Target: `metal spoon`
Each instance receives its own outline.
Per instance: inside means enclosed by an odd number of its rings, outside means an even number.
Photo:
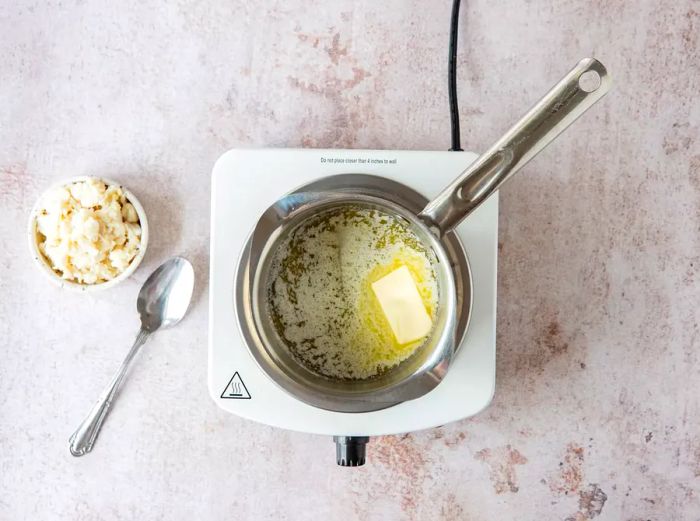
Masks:
[[[137,307],[141,320],[141,328],[133,345],[121,366],[90,412],[70,438],[70,451],[73,456],[81,456],[91,451],[112,403],[120,388],[123,380],[137,352],[151,334],[160,329],[174,326],[184,317],[191,299],[194,282],[194,271],[189,261],[180,257],[175,257],[166,261],[151,274],[142,286],[137,299]]]

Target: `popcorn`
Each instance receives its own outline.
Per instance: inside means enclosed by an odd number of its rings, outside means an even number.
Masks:
[[[130,223],[138,223],[138,216],[136,210],[132,204],[127,202],[122,207],[122,216],[124,220]]]
[[[52,190],[42,197],[36,219],[39,249],[54,270],[64,279],[84,284],[97,284],[111,280],[126,270],[139,251],[141,239],[141,229],[137,212],[133,205],[128,202],[121,188],[117,186],[108,186],[96,179],[90,179]]]

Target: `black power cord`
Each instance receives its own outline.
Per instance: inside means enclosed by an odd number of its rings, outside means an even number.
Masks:
[[[460,140],[460,129],[459,112],[457,96],[457,82],[456,73],[457,51],[458,27],[460,4],[460,0],[453,0],[450,29],[449,50],[448,75],[448,89],[451,124],[451,146],[450,151],[462,151]]]

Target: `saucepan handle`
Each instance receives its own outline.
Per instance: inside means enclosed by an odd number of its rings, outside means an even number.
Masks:
[[[531,159],[548,145],[580,116],[608,92],[611,82],[605,67],[596,59],[584,58],[560,81],[526,114],[455,180],[424,208],[419,217],[441,235],[455,227]]]

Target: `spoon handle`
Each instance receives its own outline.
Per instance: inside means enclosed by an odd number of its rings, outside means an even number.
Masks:
[[[70,438],[70,451],[73,456],[82,456],[91,451],[93,447],[102,425],[110,410],[112,403],[120,388],[123,380],[137,352],[147,339],[150,333],[142,328],[134,343],[119,369],[109,384],[102,393],[98,401]]]

